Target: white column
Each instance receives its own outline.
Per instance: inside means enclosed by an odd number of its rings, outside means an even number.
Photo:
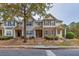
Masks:
[[[64,34],[64,38],[66,38],[66,29],[65,27]]]
[[[57,27],[56,30],[56,37],[58,35],[57,31]]]
[[[24,36],[23,27],[22,29],[22,36]]]
[[[62,37],[62,30],[60,30],[60,37]]]
[[[2,29],[2,36],[4,36],[4,29]]]
[[[44,29],[42,29],[42,36],[44,39]]]
[[[13,32],[13,37],[16,38],[16,35],[15,30],[13,30],[14,34]]]
[[[36,31],[34,29],[34,36],[36,39]]]

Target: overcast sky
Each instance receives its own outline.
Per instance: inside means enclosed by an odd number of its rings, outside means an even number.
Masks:
[[[54,3],[54,5],[52,9],[50,9],[51,12],[54,16],[60,20],[63,20],[65,24],[68,24],[74,21],[77,22],[79,22],[79,3]]]

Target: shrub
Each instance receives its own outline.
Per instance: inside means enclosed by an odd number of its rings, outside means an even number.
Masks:
[[[30,39],[34,39],[36,37],[32,36],[30,37],[28,38]]]
[[[55,39],[55,36],[53,35],[49,35],[44,37],[46,38],[44,39],[51,40]]]
[[[75,36],[76,35],[72,32],[67,32],[66,34],[66,38],[71,39],[73,39]]]
[[[8,40],[14,38],[12,37],[4,36],[0,36],[0,40]]]
[[[58,40],[60,38],[57,36],[55,36],[55,40]]]

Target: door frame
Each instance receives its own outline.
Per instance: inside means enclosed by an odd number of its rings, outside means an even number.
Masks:
[[[42,29],[37,29],[35,31],[36,32],[36,38],[42,38],[43,37],[43,32]],[[39,35],[39,34],[41,34]],[[41,32],[41,33],[40,32]]]
[[[15,36],[18,37],[22,37],[22,30],[21,29],[17,29],[16,31],[15,29]],[[20,34],[21,35],[18,35],[18,31]]]

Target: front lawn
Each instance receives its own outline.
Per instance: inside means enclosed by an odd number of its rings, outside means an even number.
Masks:
[[[17,40],[13,39],[11,40],[0,40],[0,45],[46,45],[46,46],[50,45],[55,46],[79,46],[79,39],[71,39],[59,40],[49,40],[41,39],[42,40],[34,39],[29,40],[31,39],[27,40],[27,43],[23,43],[23,39],[19,39]]]
[[[44,45],[48,45],[59,46],[79,46],[79,39],[69,39],[65,40],[46,40],[44,43]]]

